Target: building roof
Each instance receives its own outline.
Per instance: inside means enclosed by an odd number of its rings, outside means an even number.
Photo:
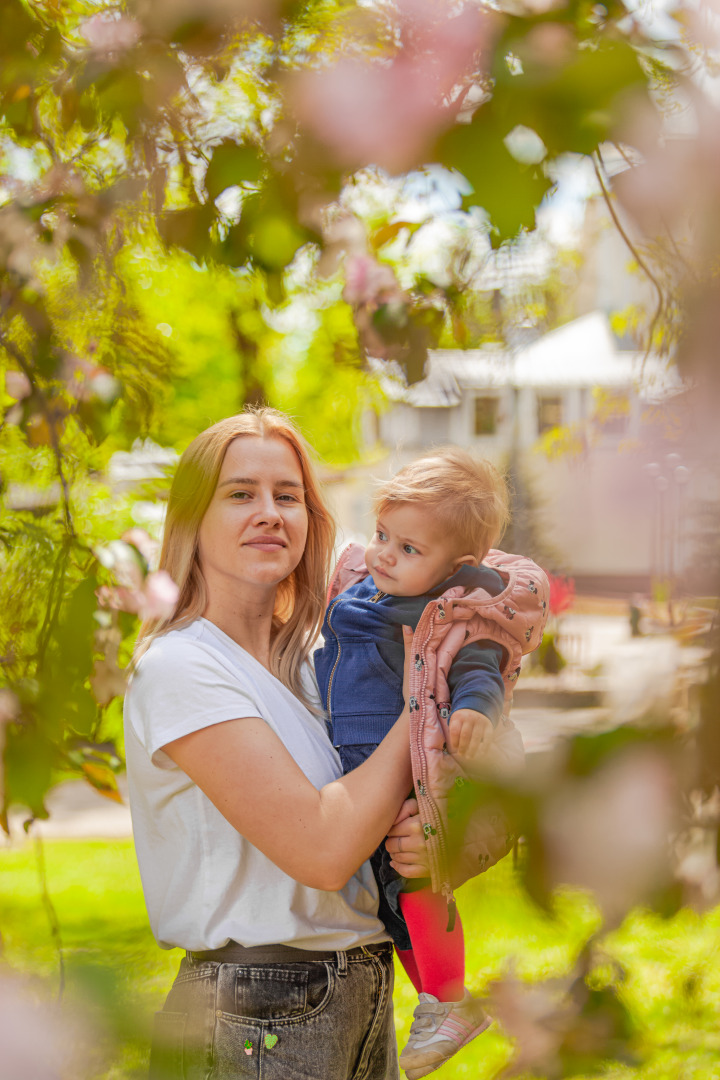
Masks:
[[[429,353],[427,378],[407,388],[396,379],[384,379],[384,388],[391,399],[404,401],[415,407],[451,407],[459,404],[464,390],[490,390],[506,386],[528,386],[540,389],[562,389],[578,387],[634,390],[647,400],[658,400],[678,393],[685,388],[675,369],[655,357],[645,357],[643,353],[619,350],[607,317],[603,312],[593,312],[562,326],[514,352],[496,345],[473,350],[436,350]]]

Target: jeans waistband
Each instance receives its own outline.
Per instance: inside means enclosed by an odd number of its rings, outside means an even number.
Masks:
[[[219,949],[202,951],[187,951],[187,958],[191,961],[210,961],[241,965],[323,961],[338,962],[343,955],[350,960],[361,958],[369,954],[392,952],[392,942],[384,942],[355,947],[348,950],[327,951],[301,949],[282,944],[272,944],[250,947],[246,947],[232,941]]]

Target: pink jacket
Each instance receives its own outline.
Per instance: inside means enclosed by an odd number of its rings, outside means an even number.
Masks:
[[[510,850],[514,838],[504,813],[484,805],[464,820],[461,843],[448,843],[452,794],[470,778],[447,749],[450,708],[447,678],[454,656],[464,644],[476,640],[491,640],[503,646],[505,655],[501,670],[505,686],[505,709],[482,767],[485,775],[497,777],[519,771],[525,758],[520,735],[508,715],[522,657],[540,645],[549,609],[549,584],[545,573],[531,559],[492,549],[483,562],[497,571],[507,585],[496,597],[479,588],[465,595],[458,586],[427,605],[415,629],[411,653],[419,658],[410,672],[409,703],[411,714],[410,744],[414,785],[428,848],[432,890],[443,893],[453,906],[452,889],[497,862]],[[351,543],[342,553],[328,589],[328,601],[367,575],[363,546]]]

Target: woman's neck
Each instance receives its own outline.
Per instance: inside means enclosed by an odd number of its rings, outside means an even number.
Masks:
[[[268,669],[269,664],[275,594],[271,598],[266,595],[252,598],[246,597],[239,598],[229,595],[211,598],[202,615],[216,626]]]

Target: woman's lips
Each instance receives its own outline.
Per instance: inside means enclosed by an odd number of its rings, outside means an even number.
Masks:
[[[245,546],[251,546],[259,550],[270,552],[275,552],[286,547],[285,542],[277,538],[261,537],[256,539],[245,542]]]

